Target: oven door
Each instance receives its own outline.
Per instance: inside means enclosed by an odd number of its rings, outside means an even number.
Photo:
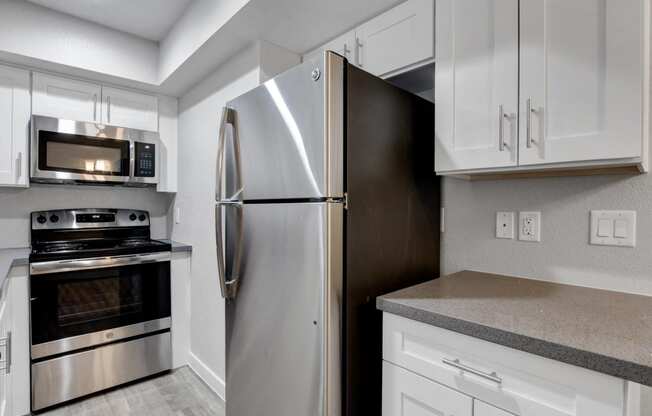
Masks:
[[[73,182],[78,181],[120,183],[128,182],[130,177],[131,151],[131,142],[128,136],[128,129],[91,123],[78,122],[34,115],[32,121],[33,127],[31,161],[31,176],[33,181],[40,182]]]
[[[34,263],[30,264],[31,310],[31,359],[37,359],[169,329],[171,320],[170,265],[170,252],[162,253],[109,257],[93,259],[70,260]]]

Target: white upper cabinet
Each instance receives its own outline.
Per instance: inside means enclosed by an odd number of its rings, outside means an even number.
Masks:
[[[402,368],[387,362],[383,362],[382,416],[473,416],[473,399],[452,389],[443,386]]]
[[[434,58],[434,34],[435,8],[433,0],[409,0],[397,6],[310,52],[303,56],[304,61],[311,59],[327,50],[331,50],[347,58],[350,63],[378,76],[389,77],[400,73],[432,62]]]
[[[590,174],[593,168],[615,168],[632,173],[648,169],[650,75],[649,71],[650,45],[646,28],[650,22],[650,3],[643,0],[602,1],[590,0],[437,0],[436,5],[436,44],[435,108],[436,172],[446,174],[514,173],[547,169],[583,169]]]
[[[373,74],[380,76],[389,74],[410,66],[432,59],[434,54],[434,21],[435,13],[433,0],[409,0],[404,3],[365,23],[355,30],[359,43],[356,48],[360,58],[356,61],[358,66]]]
[[[30,73],[26,71],[8,67],[0,66],[0,186],[28,186],[28,146],[30,110],[31,106],[30,99]]]
[[[143,130],[158,131],[158,108],[157,97],[144,94],[51,75],[39,73],[33,73],[33,114],[79,121],[93,122]]]
[[[158,106],[156,97],[115,88],[107,87],[102,87],[102,119],[105,124],[151,131],[158,131]]]
[[[319,57],[326,51],[330,50],[339,54],[346,58],[351,64],[357,65],[358,55],[354,53],[359,49],[356,49],[356,38],[355,31],[350,31],[306,54],[303,59],[305,61]]]
[[[101,86],[96,84],[63,78],[35,72],[33,76],[33,114],[80,121],[101,122],[100,106],[101,94]]]
[[[518,0],[437,0],[436,5],[436,34],[437,42],[435,88],[436,152],[436,171],[444,171],[516,166],[517,162],[518,90]]]
[[[643,2],[639,0],[599,1],[592,0],[522,0],[520,8],[521,26],[521,95],[520,165],[527,165],[576,161],[640,157],[642,150],[642,117],[643,41]]]

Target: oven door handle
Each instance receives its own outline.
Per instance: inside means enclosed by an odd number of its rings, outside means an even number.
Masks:
[[[142,254],[106,257],[83,259],[50,261],[42,262],[30,263],[30,275],[37,275],[76,271],[133,265],[171,261],[171,252],[165,252]]]

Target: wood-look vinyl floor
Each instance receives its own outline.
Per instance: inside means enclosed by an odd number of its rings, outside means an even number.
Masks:
[[[225,406],[223,401],[201,381],[191,369],[185,367],[167,374],[135,384],[130,385],[63,406],[40,414],[46,416],[225,416]]]

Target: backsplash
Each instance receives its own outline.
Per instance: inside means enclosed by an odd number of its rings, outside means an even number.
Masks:
[[[146,210],[150,212],[151,218],[151,231],[154,238],[169,238],[168,212],[174,196],[170,194],[158,193],[153,189],[139,188],[51,185],[32,184],[29,189],[0,188],[0,248],[20,247],[29,245],[29,212],[40,210],[71,208],[129,208]]]
[[[603,176],[527,179],[471,182],[449,178],[443,180],[442,203],[445,208],[445,231],[442,235],[441,269],[445,274],[468,269],[547,280],[563,283],[642,294],[652,295],[652,259],[649,254],[652,250],[652,176],[645,174],[636,176]],[[637,235],[635,248],[597,246],[589,245],[590,210],[637,210]],[[497,211],[541,211],[541,243],[524,241],[495,239],[495,216]]]

